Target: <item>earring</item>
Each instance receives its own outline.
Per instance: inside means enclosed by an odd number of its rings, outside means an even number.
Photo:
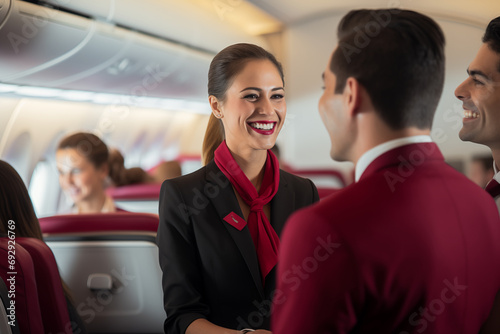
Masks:
[[[219,119],[223,117],[222,114],[214,114],[215,117]]]

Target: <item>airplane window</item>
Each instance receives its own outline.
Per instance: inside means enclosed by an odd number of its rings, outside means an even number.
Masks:
[[[55,204],[59,203],[58,198],[61,192],[59,191],[47,191],[50,190],[54,190],[54,188],[58,189],[58,178],[55,167],[46,160],[42,160],[36,165],[32,175],[28,190],[34,206],[37,216],[40,217],[56,214],[57,208]]]
[[[29,182],[30,161],[30,157],[33,152],[32,139],[29,133],[25,131],[21,133],[14,137],[15,139],[8,143],[7,144],[6,151],[2,158],[13,166],[22,178],[27,185]]]
[[[202,160],[186,160],[182,162],[182,171],[184,175],[195,171],[201,167],[202,166],[201,161]]]

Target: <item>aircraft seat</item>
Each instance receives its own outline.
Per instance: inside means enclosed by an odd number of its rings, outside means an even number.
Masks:
[[[38,296],[38,292],[33,261],[28,251],[19,244],[14,242],[6,237],[0,238],[0,276],[5,282],[12,299],[15,303],[15,309],[11,311],[7,308],[7,316],[12,320],[9,316],[13,314],[19,326],[20,333],[31,333],[35,334],[44,333],[44,329]]]
[[[34,238],[28,238],[18,237],[15,242],[28,251],[33,261],[38,292],[39,305],[42,305],[41,312],[44,328],[47,333],[73,333],[72,326],[69,317],[66,300],[62,286],[61,279],[55,258],[49,247],[41,240]]]
[[[118,187],[107,188],[107,192],[114,200],[147,199],[158,199],[160,194],[161,184],[157,183],[150,183],[146,184],[136,184]]]
[[[113,199],[118,207],[131,212],[137,212],[158,213],[158,204],[161,185],[160,183],[149,183],[147,184],[136,184],[118,187],[107,188],[107,192]]]
[[[39,221],[42,232],[47,235],[58,234],[99,233],[118,231],[127,231],[131,232],[136,231],[154,232],[156,234],[159,220],[157,215],[149,213],[121,212],[113,213],[79,214],[59,215],[39,218]]]
[[[155,240],[159,219],[157,215],[142,213],[132,213],[116,213],[56,216],[41,218],[40,223],[47,243],[52,250],[59,266],[62,277],[71,290],[76,308],[90,333],[163,333],[163,323],[165,319],[161,279],[162,275],[158,260],[158,248]]]
[[[308,178],[316,185],[318,192],[319,198],[322,199],[336,192],[347,185],[346,179],[342,173],[338,171],[329,169],[307,170],[293,169],[289,171],[297,175]]]
[[[1,301],[0,306],[0,333],[10,334],[14,333],[15,334],[19,334],[19,330],[18,325],[16,320],[14,318],[13,323],[7,316],[8,310],[7,310],[10,306],[10,299],[8,296],[8,290],[4,281],[0,276],[0,297]]]

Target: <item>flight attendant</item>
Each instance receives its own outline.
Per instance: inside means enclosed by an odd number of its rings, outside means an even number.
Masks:
[[[206,165],[194,173],[164,182],[161,189],[159,209],[160,221],[157,238],[160,263],[163,273],[164,306],[167,316],[164,328],[166,333],[174,334],[248,333],[269,333],[270,308],[275,288],[275,269],[278,255],[279,235],[288,216],[294,211],[318,200],[317,190],[312,182],[280,170],[277,159],[271,151],[285,120],[286,108],[282,67],[272,54],[257,46],[249,44],[236,44],[226,48],[216,55],[210,66],[208,87],[209,101],[212,110],[203,145],[203,158]]]
[[[78,132],[62,139],[58,146],[56,153],[56,159],[59,176],[60,185],[65,194],[73,200],[74,204],[70,213],[93,213],[122,211],[121,209],[117,209],[111,197],[105,193],[106,184],[109,173],[109,154],[107,146],[100,138],[93,134],[82,132]]]

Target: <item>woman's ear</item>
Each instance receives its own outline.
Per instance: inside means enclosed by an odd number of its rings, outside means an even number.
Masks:
[[[99,176],[103,181],[107,179],[109,176],[110,167],[108,163],[103,163],[101,166],[97,167],[96,168],[97,172]]]
[[[222,106],[222,104],[215,96],[211,95],[209,97],[209,103],[212,110],[212,112],[216,118],[223,118],[223,114],[221,106]]]

